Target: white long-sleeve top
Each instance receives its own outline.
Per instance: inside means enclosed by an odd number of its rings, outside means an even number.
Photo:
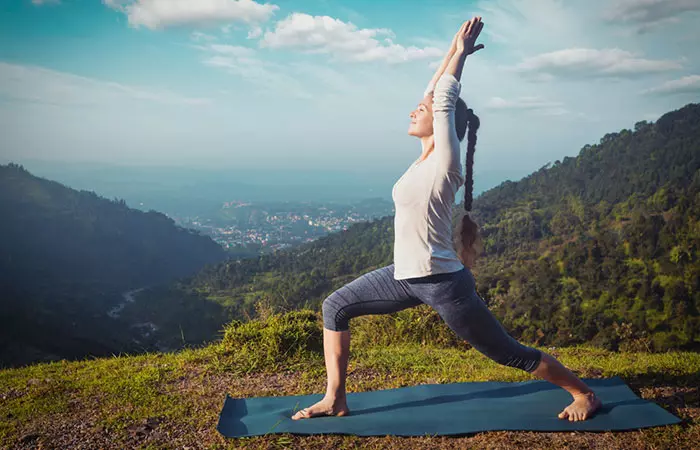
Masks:
[[[433,87],[429,84],[425,93],[433,92],[433,114],[434,148],[427,158],[413,163],[393,186],[392,195],[395,204],[394,279],[398,280],[461,270],[464,266],[458,257],[453,245],[452,234],[452,207],[457,191],[464,182],[460,157],[460,145],[455,126],[455,107],[462,85],[453,75],[444,73]]]

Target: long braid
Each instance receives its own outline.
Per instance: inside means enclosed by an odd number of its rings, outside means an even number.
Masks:
[[[475,148],[477,137],[477,131],[480,125],[479,117],[474,114],[472,108],[467,108],[467,125],[468,129],[467,136],[466,169],[464,196],[464,209],[471,212],[473,199],[473,168]]]
[[[464,214],[458,224],[458,231],[455,237],[455,243],[456,247],[459,251],[460,258],[464,265],[470,268],[474,267],[475,261],[481,252],[482,248],[482,243],[479,228],[475,221],[471,218],[469,213],[472,209],[473,197],[473,169],[475,149],[477,138],[477,131],[480,125],[480,120],[460,99],[458,109],[462,111],[460,119],[457,123],[458,129],[458,137],[463,138],[466,131],[467,139],[466,166],[466,173],[464,185]]]

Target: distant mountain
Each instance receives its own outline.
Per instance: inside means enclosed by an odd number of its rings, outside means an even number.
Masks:
[[[392,173],[319,169],[294,170],[265,168],[253,169],[229,168],[210,169],[182,167],[140,167],[111,164],[55,162],[26,159],[24,166],[34,174],[57,181],[77,189],[88,189],[109,198],[117,197],[125,200],[129,206],[146,211],[152,209],[171,215],[214,215],[223,203],[238,200],[260,203],[287,201],[336,202],[348,204],[374,197],[381,197],[391,202],[391,188],[401,169],[397,166]]]
[[[691,104],[662,116],[656,123],[638,122],[633,129],[605,135],[598,144],[585,146],[576,157],[568,157],[542,168],[517,182],[507,181],[475,198],[473,215],[481,226],[486,248],[474,271],[479,292],[515,337],[540,344],[564,345],[590,341],[610,349],[622,346],[657,349],[697,347],[700,343],[700,260],[698,256],[700,204],[700,104]],[[329,293],[361,274],[392,262],[393,250],[393,216],[358,225],[306,245],[254,259],[208,267],[178,287],[192,294],[218,302],[235,318],[255,317],[256,309],[262,306],[282,311],[302,307],[320,308],[320,303]]]
[[[56,181],[76,189],[87,189],[105,197],[124,199],[130,207],[146,211],[153,209],[165,213],[171,217],[191,215],[211,216],[217,214],[223,203],[238,200],[260,203],[309,201],[351,204],[371,198],[378,198],[391,202],[392,187],[404,169],[400,164],[394,165],[392,169],[355,172],[349,170],[308,169],[303,171],[271,169],[242,170],[238,168],[214,169],[179,167],[139,167],[100,163],[57,162],[28,159],[23,159],[23,166],[35,175]],[[508,179],[515,180],[526,174],[521,170],[493,170],[479,171],[478,167],[473,191],[478,194]],[[416,157],[420,151],[419,147],[416,150]],[[457,196],[463,196],[462,190]]]
[[[121,299],[121,292],[138,287],[171,281],[226,258],[226,252],[208,237],[178,226],[166,216],[155,211],[145,212],[128,208],[123,200],[110,201],[87,191],[77,191],[56,182],[34,176],[18,164],[0,165],[0,293],[3,310],[0,343],[4,360],[11,345],[17,355],[17,344],[26,345],[39,353],[47,345],[54,356],[84,354],[80,348],[98,349],[101,353],[110,350],[123,350],[122,346],[115,344],[117,323],[105,315],[107,309]],[[89,344],[75,347],[78,341]]]
[[[700,164],[700,150],[698,143],[700,108],[697,104],[689,104],[683,108],[663,115],[654,123],[643,121],[635,123],[634,130],[624,129],[619,132],[606,134],[598,144],[584,146],[577,157],[566,157],[544,166],[537,171],[517,182],[507,181],[485,192],[474,201],[474,207],[479,210],[481,219],[488,220],[506,214],[506,208],[524,201],[534,201],[541,205],[561,204],[568,196],[577,196],[583,203],[594,204],[602,202],[613,204],[627,200],[630,196],[649,197],[666,184],[683,187],[688,185]]]

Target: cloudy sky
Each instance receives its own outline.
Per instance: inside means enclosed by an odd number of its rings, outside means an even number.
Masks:
[[[485,1],[453,0],[273,0],[269,3],[241,0],[3,0],[0,11],[0,162],[22,162],[23,158],[197,167],[338,169],[403,171],[420,153],[420,142],[406,134],[411,112],[460,24],[474,15],[481,15],[485,24],[480,41],[486,47],[466,61],[461,95],[482,119],[474,171],[521,171],[523,176],[551,161],[578,154],[582,145],[595,143],[606,133],[633,127],[637,120],[655,120],[662,114],[700,99],[700,0],[491,0]]]

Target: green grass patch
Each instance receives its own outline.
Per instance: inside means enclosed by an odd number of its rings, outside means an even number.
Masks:
[[[228,325],[221,341],[203,348],[190,348],[174,353],[150,353],[134,356],[120,356],[71,362],[63,361],[0,371],[0,447],[11,447],[16,444],[22,425],[43,419],[49,420],[84,409],[94,411],[99,425],[128,437],[125,428],[144,419],[155,417],[173,423],[187,424],[194,427],[211,427],[211,420],[219,414],[220,397],[207,399],[178,387],[178,382],[186,380],[190,389],[197,389],[199,376],[234,376],[259,373],[296,372],[299,383],[289,395],[318,391],[318,386],[325,381],[321,317],[311,311],[295,311],[287,314],[273,314],[265,319],[243,323],[235,321]],[[348,390],[382,389],[425,383],[445,383],[475,381],[521,381],[535,378],[530,373],[497,364],[474,349],[422,343],[423,339],[406,338],[390,345],[384,337],[378,344],[369,345],[367,330],[352,336]],[[582,345],[564,348],[536,347],[553,355],[569,368],[583,374],[590,373],[603,377],[620,376],[632,385],[654,387],[658,385],[696,387],[700,384],[700,353],[675,351],[662,353],[618,352]],[[685,433],[698,433],[698,424],[692,420],[690,424],[645,432],[651,443],[660,448],[676,442],[687,441]],[[355,380],[351,372],[364,369],[375,375],[363,380]],[[423,333],[433,325],[417,322]],[[265,386],[260,386],[260,392],[269,393]],[[211,410],[201,411],[203,403]],[[381,335],[383,331],[375,327],[376,334]],[[206,394],[223,396],[224,392]],[[371,321],[357,327],[368,327]]]

